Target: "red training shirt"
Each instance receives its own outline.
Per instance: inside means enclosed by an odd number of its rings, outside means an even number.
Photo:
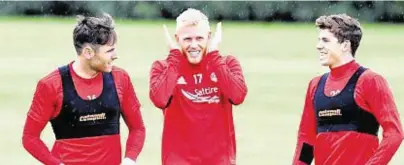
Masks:
[[[63,97],[61,75],[57,69],[41,79],[38,83],[29,112],[28,112],[24,128],[22,140],[24,148],[35,158],[44,164],[49,165],[58,165],[61,163],[68,165],[80,165],[84,164],[89,165],[119,165],[121,161],[121,150],[120,135],[98,136],[99,137],[56,140],[50,153],[47,147],[40,138],[40,134],[49,121],[57,116],[61,109]],[[145,129],[140,110],[140,104],[137,98],[129,76],[126,71],[117,67],[113,67],[112,72],[122,111],[123,117],[129,129],[129,134],[127,139],[125,156],[135,160],[143,148],[145,136]],[[86,100],[97,97],[101,94],[103,86],[103,76],[99,73],[96,77],[89,79],[85,79],[78,76],[74,71],[71,63],[69,67],[75,87],[80,97]]]
[[[247,89],[241,67],[236,58],[232,56],[221,56],[217,50],[206,55],[198,65],[194,65],[190,64],[180,50],[176,49],[171,51],[166,60],[153,62],[150,76],[150,98],[155,106],[163,110],[164,114],[164,124],[162,144],[162,165],[169,165],[177,164],[186,165],[226,165],[235,164],[236,148],[236,143],[232,112],[232,104],[237,105],[243,102],[247,93]]]
[[[380,144],[378,137],[367,134],[350,131],[331,132],[316,134],[316,124],[315,111],[313,103],[314,95],[321,76],[316,77],[310,81],[307,91],[306,98],[298,135],[298,140],[293,162],[294,165],[300,165],[305,164],[299,158],[304,143],[308,144],[314,147],[314,159],[316,165],[387,165],[399,147],[403,139],[404,135],[398,112],[394,100],[393,96],[385,79],[380,75],[368,69],[359,78],[354,93],[355,102],[363,109],[373,114],[383,129],[383,138]],[[352,61],[344,65],[336,68],[332,68],[329,76],[326,82],[325,91],[325,96],[333,96],[339,93],[347,83],[350,78],[360,66],[356,61]]]

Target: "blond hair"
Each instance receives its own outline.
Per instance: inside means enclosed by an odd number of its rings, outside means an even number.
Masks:
[[[176,31],[177,31],[181,28],[187,26],[199,26],[197,25],[206,26],[210,32],[210,29],[208,17],[199,10],[192,8],[188,8],[188,9],[181,13],[176,19],[177,24],[176,25]]]

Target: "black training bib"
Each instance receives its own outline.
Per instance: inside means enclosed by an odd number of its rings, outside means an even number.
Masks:
[[[103,73],[103,89],[101,95],[93,100],[85,100],[81,99],[76,90],[69,70],[69,66],[66,65],[58,68],[62,78],[63,94],[63,104],[59,115],[50,121],[55,135],[57,139],[62,139],[79,138],[119,134],[120,106],[119,100],[112,73]]]
[[[326,96],[324,93],[325,84],[329,73],[324,74],[321,78],[319,82],[318,87],[315,93],[314,102],[316,117],[317,129],[317,133],[326,132],[350,131],[354,131],[362,133],[365,133],[377,136],[379,128],[379,124],[374,116],[374,115],[358,106],[354,98],[355,87],[360,76],[367,68],[360,67],[353,75],[349,80],[347,84],[339,94],[335,96],[331,97]]]

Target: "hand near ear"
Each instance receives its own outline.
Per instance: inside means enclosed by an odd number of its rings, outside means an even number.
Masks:
[[[217,25],[215,34],[210,43],[208,46],[208,51],[207,51],[208,53],[219,49],[219,44],[221,43],[222,39],[222,24],[220,21]]]
[[[163,27],[166,40],[167,43],[170,50],[177,49],[179,49],[178,45],[173,41],[168,30],[166,25],[164,23]]]

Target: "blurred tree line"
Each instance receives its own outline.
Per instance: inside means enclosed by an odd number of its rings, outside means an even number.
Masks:
[[[0,15],[44,15],[71,16],[80,14],[87,15],[93,15],[102,12],[106,12],[117,18],[142,19],[175,19],[181,12],[190,7],[202,10],[210,19],[219,20],[231,20],[246,21],[250,20],[271,21],[313,21],[319,16],[328,14],[343,13],[353,16],[361,20],[373,22],[404,22],[404,2],[390,1],[319,1],[315,2],[299,1],[286,1],[280,2],[272,1],[268,2],[246,1],[185,1],[117,1],[110,2],[106,1],[27,1],[9,1],[11,2],[0,1]]]

